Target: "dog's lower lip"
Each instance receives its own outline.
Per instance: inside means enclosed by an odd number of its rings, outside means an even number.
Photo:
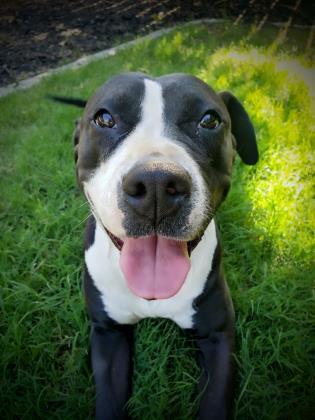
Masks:
[[[117,237],[113,234],[107,229],[105,228],[106,231],[111,240],[118,250],[121,251],[123,245],[123,241],[119,238]]]
[[[124,241],[116,236],[111,232],[107,229],[105,228],[106,231],[111,240],[115,246],[119,251],[121,251]],[[201,239],[203,235],[201,235],[192,240],[188,241],[187,242],[187,247],[189,258],[191,254],[191,253],[196,246],[197,246]],[[154,300],[156,299],[151,299]]]

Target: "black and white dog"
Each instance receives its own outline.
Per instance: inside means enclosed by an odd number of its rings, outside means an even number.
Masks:
[[[229,92],[217,94],[205,83],[193,76],[182,74],[172,74],[154,79],[142,73],[127,73],[113,78],[103,85],[87,103],[82,117],[75,130],[75,155],[77,176],[93,213],[88,222],[85,247],[85,295],[92,326],[91,343],[92,362],[96,387],[96,419],[119,419],[127,417],[125,406],[130,392],[131,374],[132,326],[144,317],[160,317],[169,318],[195,337],[202,373],[199,390],[204,390],[200,402],[199,417],[203,419],[227,419],[231,414],[233,402],[233,386],[234,312],[227,285],[223,276],[220,244],[213,216],[229,190],[233,160],[237,151],[246,164],[255,164],[259,158],[253,126],[241,103]]]

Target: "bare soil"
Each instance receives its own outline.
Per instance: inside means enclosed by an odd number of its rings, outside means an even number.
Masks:
[[[74,60],[80,56],[102,50],[139,35],[144,35],[154,30],[194,19],[207,18],[229,18],[240,21],[261,22],[290,21],[290,24],[312,25],[315,13],[314,7],[315,3],[307,0],[245,0],[226,1],[170,0],[117,0],[34,0],[1,0],[0,9],[0,86],[6,85]]]

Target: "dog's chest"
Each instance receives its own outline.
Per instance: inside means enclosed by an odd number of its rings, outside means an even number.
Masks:
[[[177,294],[170,298],[149,301],[133,294],[129,289],[119,265],[120,254],[102,228],[96,223],[94,242],[85,252],[85,260],[88,271],[95,285],[99,292],[107,314],[118,323],[125,324],[133,324],[145,317],[161,317],[171,319],[182,328],[192,328],[194,311],[193,304],[194,299],[202,293],[208,275],[211,270],[213,257],[217,244],[215,224],[213,220],[206,230],[202,239],[191,255],[191,267],[184,284]]]

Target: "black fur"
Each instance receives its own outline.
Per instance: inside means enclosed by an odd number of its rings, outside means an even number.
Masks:
[[[249,117],[240,102],[229,92],[217,94],[203,82],[195,77],[182,74],[161,76],[157,80],[162,87],[165,108],[163,113],[167,120],[166,134],[184,147],[196,162],[207,187],[211,210],[200,223],[200,236],[229,190],[233,163],[236,151],[246,164],[255,164],[259,158],[254,129]],[[199,351],[198,361],[202,371],[198,389],[203,392],[200,402],[199,419],[225,420],[232,418],[235,369],[233,358],[234,346],[234,312],[222,266],[221,244],[217,244],[211,269],[206,280],[203,292],[192,302],[195,311],[192,328],[185,332],[193,336]],[[74,137],[76,168],[79,185],[89,178],[100,162],[111,158],[112,153],[118,148],[141,119],[141,103],[144,93],[144,79],[149,77],[141,73],[129,73],[115,77],[102,86],[87,103],[81,121],[77,123]],[[96,389],[96,419],[109,420],[128,418],[125,406],[131,391],[131,362],[133,347],[133,326],[121,325],[110,317],[87,268],[85,268],[85,296],[92,327],[91,342],[92,360]],[[180,235],[187,218],[189,206],[183,206],[183,213],[173,214],[167,226],[153,224],[144,218],[131,213],[120,196],[120,208],[125,214],[125,226],[127,234],[136,236],[154,233],[167,234],[172,225],[172,236]],[[104,109],[111,113],[117,123],[117,130],[102,129],[94,123],[94,117],[97,112]],[[218,129],[213,131],[202,128],[198,122],[208,110],[216,111],[222,121]],[[88,221],[85,242],[86,251],[95,241],[95,221],[92,215]],[[67,98],[53,97],[56,101],[83,107],[86,101]]]

